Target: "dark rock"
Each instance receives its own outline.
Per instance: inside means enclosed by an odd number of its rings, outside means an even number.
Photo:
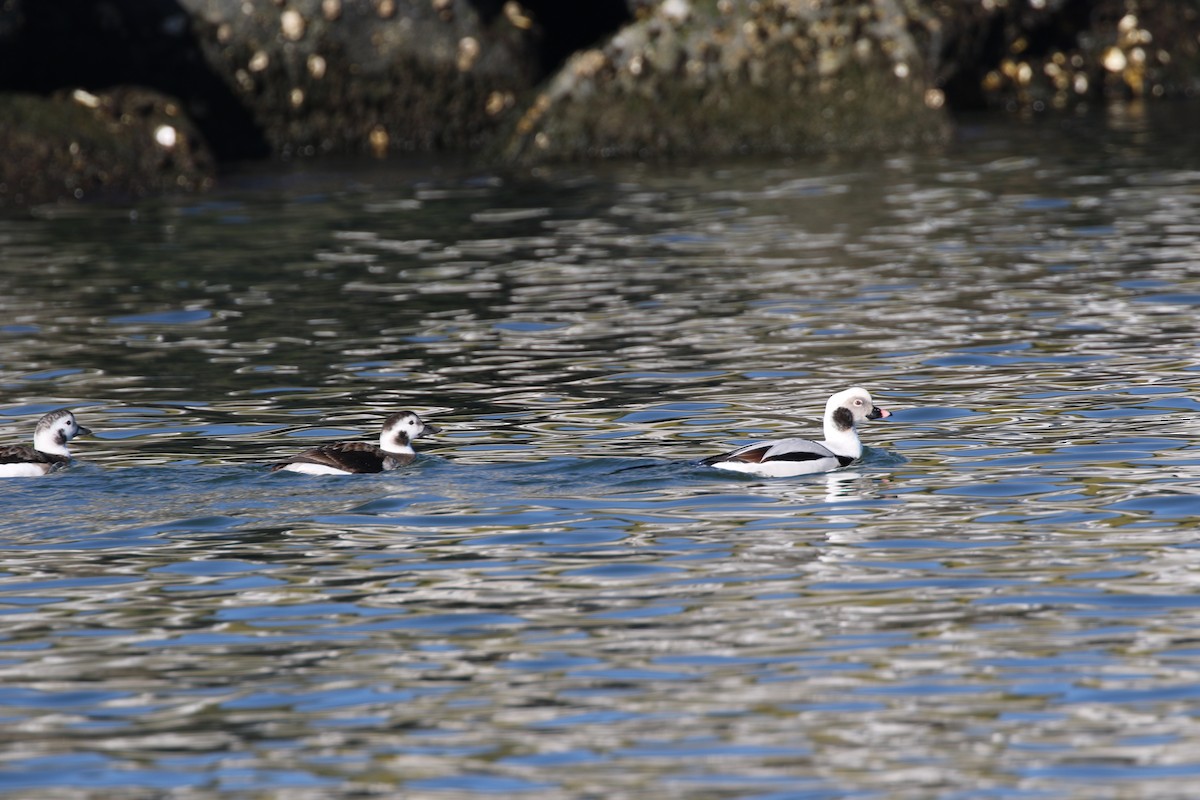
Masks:
[[[537,80],[537,29],[515,4],[485,18],[466,0],[293,0],[285,5],[264,0],[181,0],[206,62],[250,112],[273,150],[280,153],[363,152],[382,154],[392,150],[471,149],[486,141]]]
[[[98,197],[127,197],[207,188],[214,180],[214,161],[197,132],[179,111],[177,102],[151,91],[132,89],[95,96],[82,90],[46,97],[17,94],[0,94],[0,153],[15,157],[0,158],[0,207],[21,207],[60,200]]]
[[[488,137],[539,79],[538,28],[516,5],[501,5],[485,18],[464,0],[95,0],[0,0],[0,91],[44,92],[81,87],[93,92],[120,85],[147,86],[176,97],[222,160],[260,157],[266,154],[384,152],[401,149],[472,148]]]
[[[949,107],[959,110],[998,108],[1020,111],[1073,108],[1093,103],[1149,98],[1180,98],[1194,95],[1200,85],[1200,4],[1171,0],[1045,0],[1039,3],[1014,2],[962,3],[955,0],[937,0],[929,5],[941,22],[941,31],[935,43],[937,79],[944,86]]]
[[[174,0],[0,0],[0,92],[48,93],[79,88],[98,93],[121,86],[148,87],[178,99],[180,110],[193,119],[212,151],[225,160],[263,157],[268,153],[267,141],[246,107],[224,79],[209,67],[193,33],[191,13]]]
[[[0,0],[0,94],[87,91],[104,99],[92,116],[110,114],[106,128],[93,118],[79,131],[94,134],[99,153],[133,158],[126,174],[114,165],[78,182],[77,163],[49,153],[39,142],[71,140],[53,124],[74,125],[81,110],[60,99],[38,109],[30,97],[8,98],[4,142],[32,145],[42,167],[68,171],[39,180],[22,164],[5,164],[0,170],[19,177],[22,196],[49,197],[58,183],[89,192],[113,175],[128,174],[131,186],[155,186],[140,158],[163,154],[151,148],[139,154],[146,132],[127,126],[135,146],[117,147],[112,121],[139,116],[105,109],[138,96],[128,86],[155,90],[151,104],[186,132],[186,153],[176,156],[184,185],[204,185],[209,150],[222,161],[279,155],[491,148],[518,162],[613,155],[690,156],[894,147],[943,139],[948,129],[947,109],[1072,107],[1087,102],[1193,95],[1200,84],[1200,5],[1174,0],[585,0],[569,3],[558,0]],[[0,159],[25,159],[23,151],[9,146]]]
[[[508,143],[505,155],[519,162],[618,155],[659,156],[704,156],[751,152],[801,152],[894,147],[944,139],[949,129],[940,91],[929,81],[929,64],[911,32],[913,25],[938,25],[928,14],[912,19],[896,3],[886,0],[870,3],[831,0],[809,3],[769,0],[750,3],[692,3],[687,0],[663,0],[600,47],[574,55],[525,111]]]

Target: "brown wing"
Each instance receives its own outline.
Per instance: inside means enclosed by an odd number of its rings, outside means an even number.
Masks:
[[[748,463],[761,463],[764,457],[771,447],[771,443],[749,445],[728,453],[706,459],[701,463],[709,465],[727,461],[738,461]]]
[[[836,459],[843,467],[855,459],[838,456],[822,444],[801,438],[790,438],[775,441],[748,445],[724,455],[710,458],[702,462],[708,465],[722,462],[735,461],[750,463],[761,463],[779,461],[813,461],[828,458]]]
[[[377,473],[386,470],[385,461],[390,456],[374,444],[363,442],[341,442],[305,451],[284,461],[271,465],[272,472],[293,463],[307,463],[321,465],[356,473]]]
[[[23,445],[0,447],[0,464],[23,463],[29,462],[53,465],[70,462],[68,458],[40,452],[32,447]]]

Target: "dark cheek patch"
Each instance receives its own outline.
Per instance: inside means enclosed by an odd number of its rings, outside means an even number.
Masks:
[[[60,446],[65,446],[68,440],[65,431],[61,430],[56,431],[55,442]]]
[[[854,423],[852,412],[848,409],[844,407],[838,407],[833,414],[833,421],[839,430],[847,430],[853,427]]]

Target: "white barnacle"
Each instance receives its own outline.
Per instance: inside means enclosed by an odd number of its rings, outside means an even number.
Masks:
[[[154,132],[155,141],[162,147],[169,150],[176,146],[178,139],[178,134],[176,128],[170,125],[164,124],[158,126]]]
[[[287,9],[281,16],[280,20],[281,30],[284,38],[290,41],[297,41],[304,37],[306,26],[306,22],[303,16],[297,11],[293,9]]]

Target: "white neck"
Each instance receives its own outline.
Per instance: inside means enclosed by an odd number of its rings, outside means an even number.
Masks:
[[[848,430],[838,430],[830,420],[825,426],[825,446],[836,455],[850,457],[856,459],[861,458],[863,447],[856,430],[853,426]]]
[[[65,444],[60,445],[57,441],[58,431],[55,429],[49,429],[35,434],[34,441],[34,448],[40,452],[67,457],[71,456]]]
[[[850,457],[856,459],[861,457],[863,448],[856,429],[853,423],[847,430],[839,429],[834,420],[834,413],[840,404],[834,401],[840,397],[831,398],[826,408],[823,425],[825,439],[824,444],[832,452],[837,455]]]

